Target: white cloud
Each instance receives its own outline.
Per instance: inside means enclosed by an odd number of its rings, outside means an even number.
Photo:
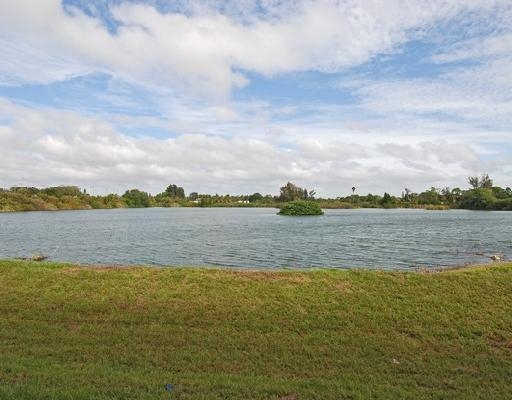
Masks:
[[[462,41],[456,43],[443,52],[430,57],[430,61],[438,63],[447,63],[460,61],[464,61],[470,59],[476,59],[502,57],[509,57],[512,52],[512,32],[505,32],[507,33],[498,34],[482,38],[480,37]]]
[[[369,61],[379,55],[402,51],[401,45],[412,39],[425,38],[439,21],[490,10],[491,15],[508,1],[465,0],[457,1],[293,1],[267,0],[224,3],[215,1],[185,2],[170,10],[160,1],[158,7],[132,2],[110,7],[120,26],[112,34],[99,19],[73,9],[65,10],[57,0],[0,2],[0,84],[48,83],[98,71],[114,76],[106,91],[94,93],[98,106],[88,109],[99,116],[50,108],[22,106],[0,99],[0,187],[21,184],[39,185],[76,184],[97,192],[118,191],[135,186],[156,193],[171,182],[184,185],[186,189],[213,192],[275,192],[288,180],[313,188],[322,196],[346,194],[354,184],[360,193],[391,191],[399,193],[405,186],[417,191],[432,186],[465,186],[466,175],[486,171],[500,184],[509,186],[512,114],[512,50],[507,29],[493,31],[484,39],[469,39],[447,47],[426,61],[444,67],[450,63],[461,63],[447,72],[427,78],[381,78],[373,80],[364,77],[343,83],[343,88],[356,95],[360,102],[342,105],[282,100],[277,105],[257,98],[237,102],[229,99],[230,90],[247,84],[249,73],[271,76],[297,71],[339,72]],[[155,112],[149,115],[113,114],[102,108],[107,103],[131,110],[141,109],[136,83],[144,84]],[[150,128],[172,133],[172,137],[158,139],[149,136]],[[479,30],[477,18],[470,21]]]
[[[55,54],[48,54],[45,50],[20,41],[15,41],[0,37],[0,52],[2,60],[0,62],[0,85],[15,85],[27,83],[27,82],[44,84],[69,79],[75,76],[84,75],[92,71],[67,56]]]
[[[456,1],[448,3],[441,1],[367,1],[362,4],[356,1],[303,1],[284,7],[277,1],[265,6],[269,14],[257,14],[252,18],[239,19],[213,11],[186,15],[175,12],[160,12],[154,7],[137,3],[127,3],[110,7],[119,26],[116,33],[110,33],[98,18],[90,17],[75,9],[65,10],[58,0],[22,0],[0,3],[0,50],[8,55],[8,62],[0,62],[0,76],[4,81],[19,82],[38,82],[42,80],[63,79],[82,71],[97,70],[108,71],[116,75],[125,75],[137,80],[171,86],[184,86],[198,92],[213,93],[218,96],[227,95],[232,88],[244,86],[248,81],[243,71],[250,71],[269,76],[276,74],[303,70],[336,71],[363,63],[379,54],[396,51],[400,45],[429,25],[442,18],[449,18],[463,11],[490,7],[496,2],[478,1]]]
[[[353,184],[362,191],[382,192],[386,190],[398,193],[406,186],[419,191],[428,186],[465,185],[466,176],[482,170],[483,165],[476,148],[461,141],[444,139],[438,137],[424,138],[405,137],[399,133],[387,131],[382,136],[371,133],[353,136],[350,131],[327,131],[320,134],[301,134],[288,138],[288,146],[283,147],[272,138],[211,136],[202,134],[184,134],[172,139],[136,138],[124,135],[104,120],[49,108],[38,109],[17,105],[7,101],[0,101],[0,121],[10,120],[0,124],[0,186],[76,184],[94,192],[123,191],[134,186],[156,193],[172,182],[182,185],[189,191],[248,193],[254,191],[277,193],[279,186],[289,180],[317,190],[321,196],[335,196],[349,192]],[[503,164],[487,170],[498,184],[511,165]],[[287,125],[286,130],[297,131],[297,126]],[[505,159],[505,154],[498,151],[496,155]]]
[[[381,79],[371,80],[358,78],[351,82],[342,82],[342,87],[350,86],[359,96],[361,106],[365,109],[380,115],[393,115],[397,118],[407,119],[408,123],[412,125],[414,121],[419,122],[418,117],[425,116],[440,120],[448,118],[461,120],[461,128],[464,122],[471,124],[475,127],[492,125],[497,129],[503,129],[509,133],[512,125],[512,47],[508,56],[486,58],[479,63],[454,67],[436,76],[428,77]],[[458,131],[464,133],[463,128]]]
[[[463,135],[469,130],[476,131],[478,127],[493,126],[495,130],[501,130],[508,136],[512,125],[512,26],[510,22],[512,15],[512,4],[502,3],[499,13],[476,13],[468,15],[463,29],[457,24],[457,32],[438,30],[431,39],[436,45],[434,54],[423,62],[423,70],[428,71],[431,62],[438,65],[438,72],[427,76],[420,73],[419,76],[405,77],[398,75],[393,78],[376,78],[372,80],[360,75],[351,80],[339,83],[341,88],[352,90],[360,96],[360,105],[365,109],[379,115],[393,115],[396,120],[405,120],[411,127],[415,122],[422,130],[428,130],[425,119],[442,121],[448,119],[459,124],[459,128],[450,133],[456,135]],[[506,140],[501,137],[502,144],[510,144],[510,139]],[[489,3],[490,7],[499,3]],[[488,20],[492,14],[494,21]],[[499,138],[494,134],[492,140]],[[470,40],[463,36],[468,35]]]

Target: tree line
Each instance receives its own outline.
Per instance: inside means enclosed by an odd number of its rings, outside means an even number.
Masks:
[[[464,190],[457,188],[431,188],[417,194],[405,187],[400,197],[385,193],[381,195],[372,194],[358,195],[356,186],[351,187],[352,195],[333,198],[317,198],[315,190],[301,187],[289,182],[280,187],[278,195],[262,194],[258,192],[245,195],[190,193],[186,195],[184,188],[174,184],[168,185],[163,192],[154,195],[135,188],[126,190],[124,194],[92,195],[76,186],[62,186],[42,188],[15,186],[8,189],[0,189],[0,211],[24,211],[78,209],[134,208],[153,207],[278,207],[284,203],[296,200],[306,200],[316,202],[323,208],[400,208],[454,209],[491,210],[512,210],[512,191],[510,187],[504,188],[494,185],[492,180],[487,174],[468,177],[469,188]]]

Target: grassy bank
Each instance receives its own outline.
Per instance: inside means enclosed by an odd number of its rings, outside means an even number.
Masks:
[[[174,383],[173,399],[481,399],[509,399],[512,392],[512,263],[437,273],[398,273],[359,271],[257,272],[198,269],[116,268],[86,268],[59,264],[0,260],[0,399],[168,399],[163,384]]]

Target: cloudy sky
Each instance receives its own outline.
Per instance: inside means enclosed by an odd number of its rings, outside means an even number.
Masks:
[[[488,172],[498,186],[512,186],[512,4],[511,0],[341,0],[337,1],[279,0],[149,0],[145,1],[115,0],[0,0],[0,187],[75,184],[95,193],[121,192],[134,186],[157,194],[171,182],[185,187],[186,192],[277,194],[278,188],[288,181],[314,189],[321,197],[347,195],[355,185],[359,193],[401,192],[405,187],[419,191],[431,186],[467,187],[466,176]]]

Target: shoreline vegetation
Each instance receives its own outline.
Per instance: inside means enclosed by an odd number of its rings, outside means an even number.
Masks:
[[[470,188],[465,190],[458,188],[431,188],[420,193],[414,193],[406,187],[400,196],[393,196],[386,192],[382,196],[372,194],[362,195],[356,194],[356,187],[352,187],[352,195],[333,198],[318,198],[315,191],[302,188],[290,182],[280,188],[280,195],[254,193],[250,195],[236,195],[202,194],[195,192],[185,195],[184,189],[174,184],[169,185],[163,192],[153,195],[138,189],[127,190],[124,194],[92,195],[76,186],[62,186],[43,188],[14,186],[9,189],[0,189],[0,212],[71,210],[158,207],[259,207],[282,208],[286,203],[303,200],[316,203],[321,209],[384,208],[418,208],[430,210],[464,209],[475,210],[512,210],[512,188],[495,186],[489,176],[485,174],[480,177],[468,177]]]
[[[436,273],[365,270],[347,270],[253,271],[201,268],[85,267],[72,264],[5,260],[0,262],[0,398],[17,400],[40,399],[161,399],[170,397],[164,385],[173,384],[172,399],[270,399],[279,400],[365,398],[400,399],[508,399],[512,390],[512,315],[509,311],[512,300],[512,263],[498,263]]]

